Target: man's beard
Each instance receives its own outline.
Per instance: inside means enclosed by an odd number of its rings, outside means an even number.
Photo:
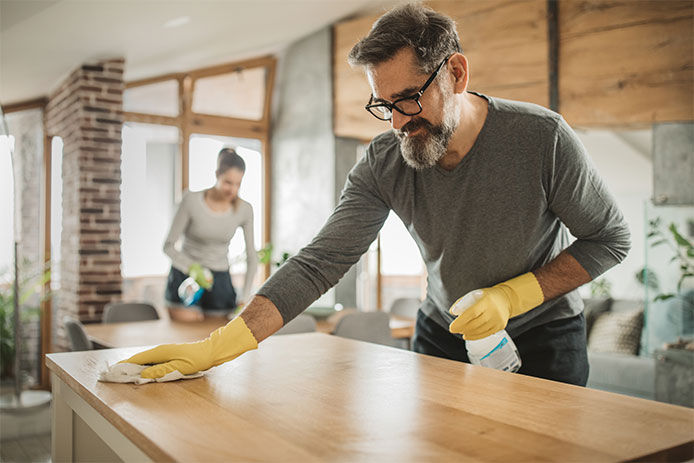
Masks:
[[[395,132],[400,141],[402,155],[408,165],[418,170],[433,167],[446,153],[450,140],[458,125],[453,104],[452,100],[444,106],[442,124],[434,125],[422,117],[413,119]],[[405,132],[413,132],[421,128],[420,134],[406,137]]]

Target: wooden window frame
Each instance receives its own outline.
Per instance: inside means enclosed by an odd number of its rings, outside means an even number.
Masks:
[[[173,126],[179,129],[180,174],[179,183],[182,191],[188,188],[189,143],[191,135],[195,133],[230,137],[259,139],[261,143],[261,157],[263,161],[264,200],[263,233],[263,243],[271,242],[271,124],[271,108],[277,59],[271,55],[257,58],[203,68],[181,73],[173,73],[125,83],[127,89],[173,80],[178,82],[178,99],[179,113],[176,117],[124,111],[124,122],[131,122]],[[258,67],[267,68],[263,115],[260,120],[251,120],[231,117],[194,113],[192,109],[192,100],[196,81],[203,78],[220,75]],[[268,278],[270,274],[270,263],[264,265],[264,277]]]

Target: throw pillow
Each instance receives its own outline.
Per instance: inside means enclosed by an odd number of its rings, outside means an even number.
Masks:
[[[591,330],[588,340],[588,350],[595,352],[604,352],[628,354],[635,355],[638,353],[642,327],[643,325],[643,310],[639,308],[634,310],[604,313],[597,318]]]
[[[610,310],[611,305],[613,301],[611,298],[587,298],[583,299],[584,305],[584,314],[586,322],[586,334],[589,334],[596,319],[602,314]]]

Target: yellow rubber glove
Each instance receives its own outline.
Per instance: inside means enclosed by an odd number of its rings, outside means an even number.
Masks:
[[[538,281],[533,273],[529,272],[491,287],[482,289],[483,295],[480,299],[461,314],[449,325],[449,332],[462,334],[465,340],[475,340],[484,338],[505,328],[510,318],[528,311],[544,302],[544,295]]]
[[[198,263],[194,263],[189,267],[188,274],[191,278],[192,277],[199,286],[207,290],[211,288],[213,284],[213,276],[212,272],[208,269],[203,267]]]
[[[208,338],[196,342],[176,344],[165,344],[137,354],[119,363],[155,364],[141,372],[141,377],[155,379],[177,370],[185,375],[208,369],[234,359],[245,352],[257,348],[257,341],[241,317],[237,317],[226,325],[212,332]]]

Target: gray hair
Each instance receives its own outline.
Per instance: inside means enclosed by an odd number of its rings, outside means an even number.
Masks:
[[[361,66],[376,65],[389,60],[394,57],[397,52],[406,47],[413,50],[422,73],[431,73],[442,60],[453,53],[462,51],[455,23],[452,19],[429,8],[415,3],[411,3],[391,9],[376,21],[368,35],[359,41],[351,50],[348,57],[349,64],[353,66]]]

